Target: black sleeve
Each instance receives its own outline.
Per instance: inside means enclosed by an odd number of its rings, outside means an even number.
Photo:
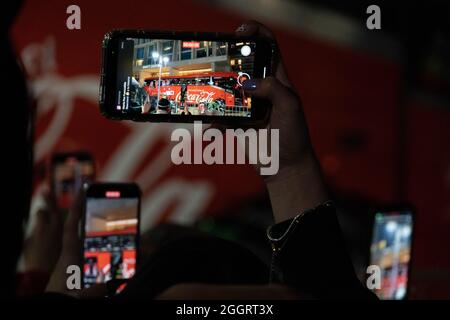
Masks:
[[[337,218],[334,205],[327,203],[307,212],[301,216],[275,225],[269,228],[268,235],[271,239],[273,251],[273,265],[272,272],[277,275],[279,281],[295,288],[304,293],[320,299],[377,299],[375,295],[362,285],[356,276],[351,260],[348,254]],[[281,239],[275,242],[276,238]]]

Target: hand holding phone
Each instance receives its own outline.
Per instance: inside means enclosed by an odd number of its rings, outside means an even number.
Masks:
[[[102,183],[83,187],[75,200],[65,223],[62,248],[60,257],[47,285],[46,292],[56,292],[78,297],[100,297],[111,291],[106,288],[115,287],[120,282],[131,278],[134,274],[137,258],[139,234],[140,200],[140,190],[136,184]],[[69,274],[67,272],[69,266],[81,266],[81,282],[83,290],[70,289],[67,284]],[[107,280],[113,285],[108,286]]]
[[[85,212],[82,223],[83,255],[83,283],[85,288],[98,283],[105,283],[111,280],[121,280],[130,279],[135,273],[137,260],[139,233],[140,203],[140,188],[135,184],[103,183],[96,183],[89,186],[86,191]]]
[[[85,201],[85,190],[82,188],[75,199],[65,222],[62,238],[62,246],[60,255],[57,263],[52,273],[46,288],[45,292],[55,292],[65,294],[76,297],[80,296],[80,291],[69,288],[67,284],[68,276],[67,270],[71,266],[81,266],[82,262],[82,243],[79,231],[80,222],[84,213]],[[81,279],[78,279],[80,283],[81,286]]]
[[[50,181],[51,189],[57,205],[58,209],[66,211],[71,207],[74,200],[82,185],[94,181],[95,177],[95,170],[94,159],[89,152],[79,152],[57,153],[53,155],[50,166]]]

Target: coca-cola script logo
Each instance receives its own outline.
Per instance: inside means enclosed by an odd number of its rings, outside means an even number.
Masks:
[[[215,92],[208,91],[199,89],[191,89],[193,90],[188,90],[186,100],[189,103],[193,103],[198,104],[202,102],[204,103],[208,103],[213,101],[214,99]],[[179,92],[176,97],[176,101],[180,101],[180,98],[181,92]]]

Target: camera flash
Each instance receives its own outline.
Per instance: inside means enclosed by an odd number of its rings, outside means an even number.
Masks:
[[[241,51],[242,56],[249,56],[251,52],[251,48],[247,45],[243,45],[245,46],[242,46]]]

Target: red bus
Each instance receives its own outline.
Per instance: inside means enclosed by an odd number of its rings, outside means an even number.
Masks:
[[[184,75],[178,75],[162,76],[161,81],[160,96],[163,96],[172,101],[179,103],[182,85],[187,85],[185,104],[189,106],[197,106],[201,103],[210,103],[214,101],[221,101],[227,109],[233,109],[236,107],[248,107],[248,99],[245,98],[244,92],[238,83],[238,73],[234,72],[207,72],[198,74]],[[145,78],[145,89],[150,96],[157,96],[158,88],[158,77]]]

